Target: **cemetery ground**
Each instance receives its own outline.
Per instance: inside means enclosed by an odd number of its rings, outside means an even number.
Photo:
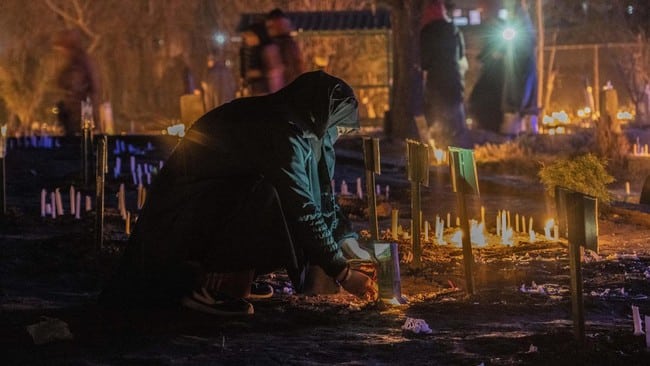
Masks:
[[[11,365],[395,365],[650,365],[645,335],[635,335],[632,306],[637,306],[642,319],[650,313],[650,219],[647,207],[636,203],[645,175],[620,173],[611,188],[616,201],[610,208],[601,210],[599,218],[599,252],[585,251],[583,263],[585,338],[582,344],[575,339],[572,319],[569,264],[566,241],[545,238],[543,225],[555,211],[536,175],[543,153],[520,157],[506,152],[498,160],[477,164],[481,197],[468,197],[469,217],[477,219],[482,205],[486,213],[485,245],[473,247],[476,294],[469,296],[465,291],[462,249],[451,241],[457,227],[444,228],[445,244],[424,240],[421,268],[412,267],[410,241],[400,237],[401,290],[409,304],[397,306],[359,301],[349,294],[309,296],[294,295],[282,270],[265,277],[277,291],[272,299],[255,301],[255,316],[240,318],[215,317],[180,309],[147,311],[135,309],[119,311],[103,308],[95,301],[102,285],[114,268],[127,240],[124,222],[117,208],[118,185],[125,182],[127,209],[137,215],[136,188],[129,170],[131,154],[138,163],[156,167],[170,152],[176,140],[169,136],[117,136],[132,151],[122,152],[122,175],[114,178],[115,137],[109,139],[109,171],[107,175],[104,244],[100,251],[95,247],[95,213],[84,211],[79,220],[69,214],[68,191],[70,184],[79,185],[79,140],[61,140],[61,147],[53,149],[13,146],[6,157],[7,215],[0,223],[0,364]],[[381,232],[391,227],[390,208],[400,210],[400,225],[408,229],[410,216],[410,183],[406,180],[404,146],[401,142],[381,140],[382,173],[376,177],[382,195],[378,210]],[[341,205],[363,236],[368,227],[364,200],[355,198],[357,177],[365,177],[359,138],[339,141],[336,174],[337,192],[345,179],[353,195],[341,197]],[[449,182],[448,166],[431,166],[429,187],[422,187],[423,219],[433,224],[436,215],[455,217],[456,199]],[[528,234],[515,233],[511,244],[503,245],[495,230],[496,214],[502,209],[534,221],[535,241]],[[63,196],[64,216],[40,217],[40,190],[52,192],[58,187]],[[51,341],[37,345],[26,327],[49,320]],[[432,333],[402,330],[407,318],[423,319]],[[632,191],[629,198],[623,189],[625,180],[631,180]],[[533,145],[551,146],[548,135]],[[93,191],[81,192],[94,198]]]

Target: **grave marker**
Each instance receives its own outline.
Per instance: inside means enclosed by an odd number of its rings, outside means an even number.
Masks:
[[[464,269],[466,280],[467,294],[475,294],[475,287],[473,275],[473,257],[471,245],[471,236],[465,198],[465,194],[468,193],[479,195],[477,173],[473,150],[454,147],[449,147],[449,161],[451,172],[452,187],[457,196],[457,202],[460,218],[460,226],[463,234],[462,239]]]
[[[363,138],[363,146],[365,170],[367,199],[368,199],[370,233],[373,240],[379,240],[379,234],[378,221],[376,207],[376,192],[374,188],[375,186],[375,174],[381,174],[379,146],[379,139],[375,138]]]
[[[420,226],[421,198],[421,185],[428,186],[429,182],[429,145],[412,140],[407,140],[407,171],[408,179],[411,183],[411,213],[413,256],[413,264],[416,268],[421,266],[421,241],[420,234],[421,230]]]

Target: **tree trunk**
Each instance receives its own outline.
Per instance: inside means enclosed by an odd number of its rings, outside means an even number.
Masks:
[[[390,109],[385,131],[388,136],[394,138],[416,138],[417,134],[414,117],[422,114],[423,93],[422,88],[422,76],[419,65],[419,42],[420,20],[423,0],[396,0],[391,2],[391,20],[393,51],[393,76],[390,103]]]

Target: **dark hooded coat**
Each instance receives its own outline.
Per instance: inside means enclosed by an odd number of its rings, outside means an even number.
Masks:
[[[151,302],[153,292],[174,297],[187,290],[185,280],[192,277],[182,270],[187,263],[197,264],[204,272],[231,272],[252,269],[262,272],[285,267],[298,290],[302,286],[304,269],[307,263],[320,265],[328,275],[334,276],[345,268],[346,262],[336,241],[343,236],[331,187],[335,159],[333,145],[336,138],[336,126],[358,128],[357,103],[352,90],[344,81],[323,72],[305,73],[288,86],[270,95],[238,99],[208,112],[193,125],[171,155],[156,180],[130,240],[117,275],[105,292],[125,298],[146,296]]]

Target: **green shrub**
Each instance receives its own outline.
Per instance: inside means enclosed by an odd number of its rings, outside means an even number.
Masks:
[[[553,196],[555,187],[560,186],[589,195],[596,197],[601,203],[608,203],[611,198],[606,186],[615,180],[606,170],[606,162],[591,154],[588,154],[569,159],[561,159],[548,165],[543,165],[538,174],[546,190]]]

